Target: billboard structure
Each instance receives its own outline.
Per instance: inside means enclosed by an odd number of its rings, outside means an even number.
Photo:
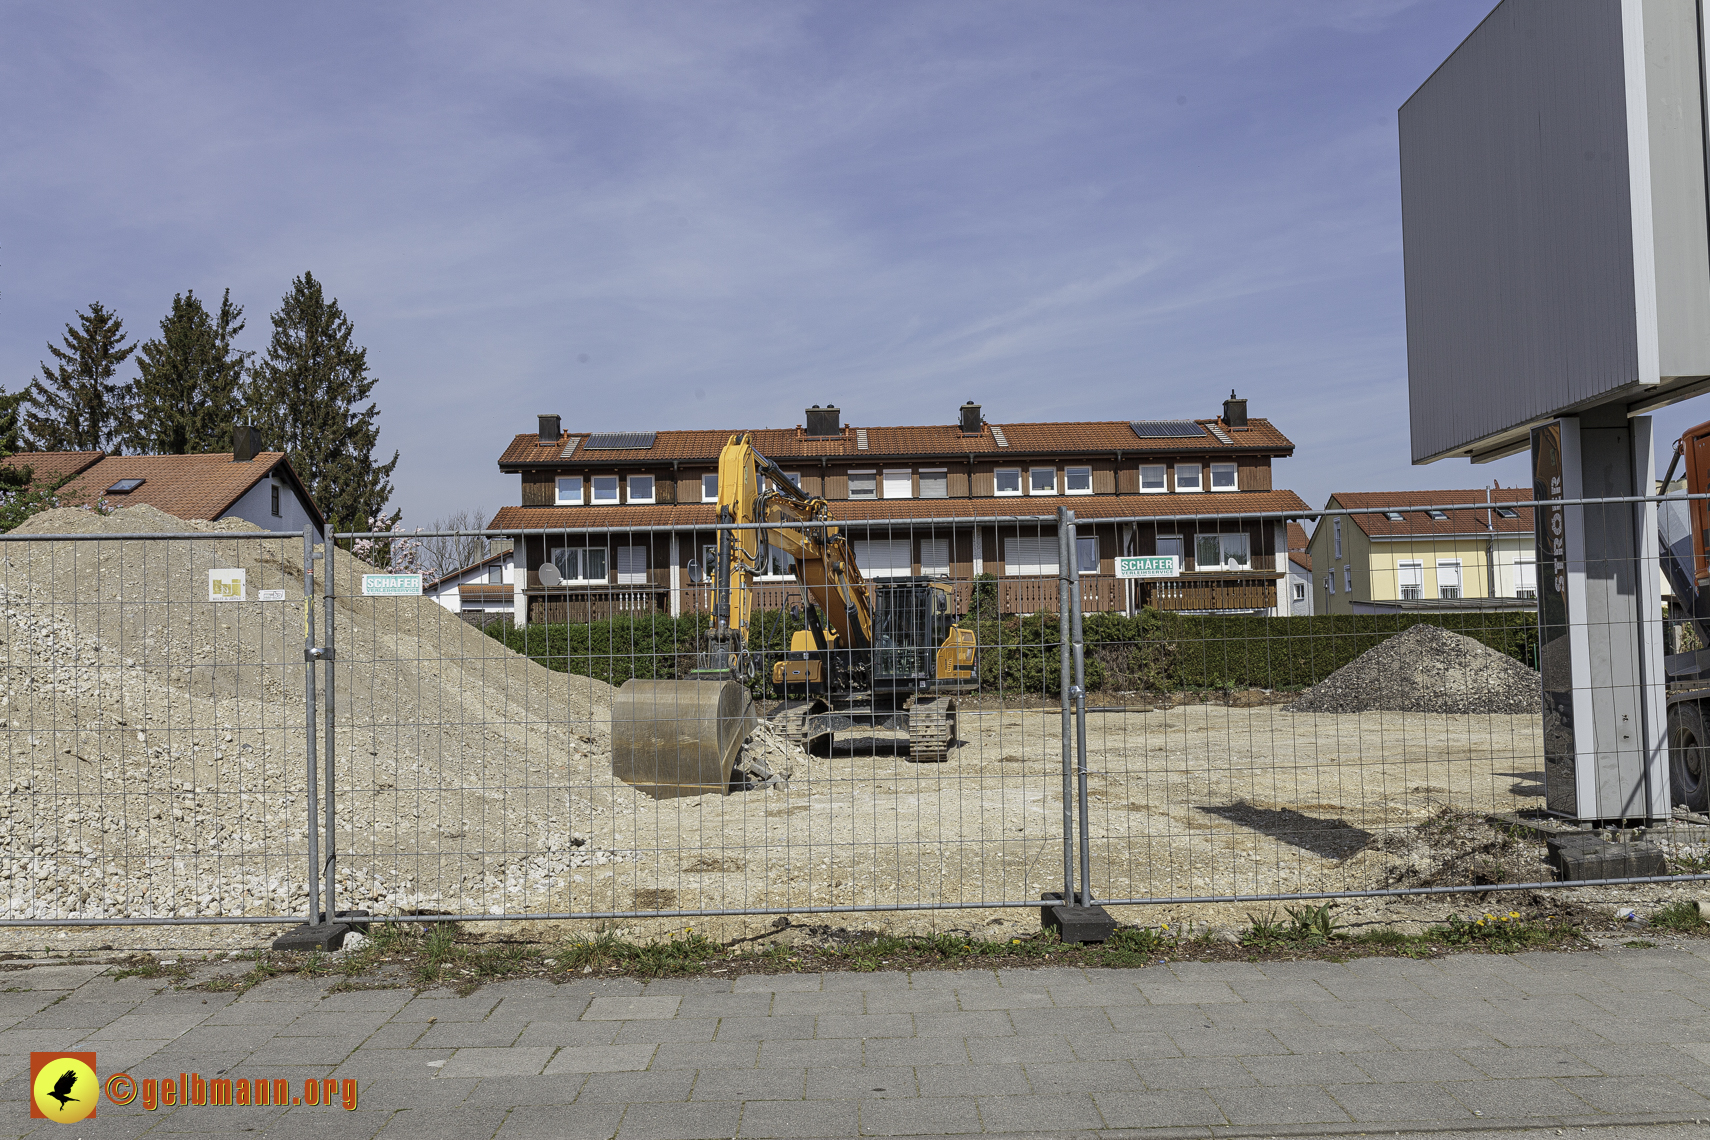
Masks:
[[[1710,390],[1710,245],[1705,157],[1705,85],[1699,0],[1503,0],[1405,103],[1399,111],[1412,457],[1418,464],[1458,455],[1484,461],[1528,449],[1531,428],[1567,412],[1614,403],[1633,415]]]
[[[1704,0],[1503,0],[1399,111],[1412,454],[1415,464],[1456,456],[1482,462],[1530,449],[1538,499],[1563,501],[1536,514],[1547,810],[1573,819],[1604,822],[1654,819],[1670,813],[1660,580],[1635,568],[1659,564],[1656,505],[1581,505],[1572,500],[1650,495],[1655,475],[1650,419],[1645,412],[1710,390],[1710,189],[1707,185]]]

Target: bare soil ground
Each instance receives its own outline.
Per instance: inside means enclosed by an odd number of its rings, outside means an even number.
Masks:
[[[825,757],[809,757],[762,735],[754,746],[793,776],[785,787],[659,802],[611,778],[608,685],[530,663],[428,600],[361,597],[362,563],[335,551],[335,736],[339,905],[392,914],[610,914],[604,924],[640,938],[690,927],[719,939],[772,930],[773,915],[636,919],[632,911],[784,910],[806,923],[908,932],[1034,928],[1036,911],[991,905],[1034,900],[1063,881],[1061,719],[1056,709],[982,702],[965,709],[948,763],[913,765],[900,734],[849,734]],[[207,530],[206,540],[0,543],[0,666],[9,794],[0,824],[0,903],[9,919],[300,915],[307,909],[302,561],[301,540],[233,541],[228,533],[134,508],[107,518],[70,510],[38,517],[32,530],[65,533]],[[1256,699],[1088,714],[1089,828],[1097,896],[1160,900],[1236,894],[1368,890],[1482,873],[1465,857],[1482,813],[1529,808],[1541,801],[1541,747],[1536,714],[1294,713]],[[279,927],[0,929],[0,950],[79,946],[259,945]],[[1116,908],[1125,921],[1240,926],[1256,905],[1166,903]],[[1455,900],[1348,906],[1400,922],[1439,921]],[[244,567],[249,601],[207,602],[208,570]],[[808,917],[810,907],[961,907]],[[1539,851],[1509,855],[1514,875],[1545,879]],[[254,601],[262,590],[284,589],[286,601]],[[505,922],[519,936],[548,923]]]

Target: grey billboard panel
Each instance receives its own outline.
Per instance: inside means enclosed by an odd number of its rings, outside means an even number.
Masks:
[[[1616,400],[1666,402],[1710,373],[1710,244],[1706,240],[1703,91],[1697,0],[1504,0],[1400,109],[1400,132],[1412,451],[1415,462],[1524,449],[1531,426],[1561,413]]]

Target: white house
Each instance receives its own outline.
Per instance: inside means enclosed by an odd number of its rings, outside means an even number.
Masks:
[[[503,549],[496,549],[488,557],[430,582],[424,583],[423,594],[453,613],[468,615],[483,623],[490,618],[513,616],[515,607],[515,584],[514,551],[508,545]]]

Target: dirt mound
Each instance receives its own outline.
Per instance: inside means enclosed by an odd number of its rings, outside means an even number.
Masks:
[[[1290,712],[1352,713],[1382,711],[1452,714],[1521,714],[1538,712],[1541,706],[1539,674],[1523,664],[1472,639],[1430,624],[1418,624],[1388,639],[1336,671],[1287,707]]]

